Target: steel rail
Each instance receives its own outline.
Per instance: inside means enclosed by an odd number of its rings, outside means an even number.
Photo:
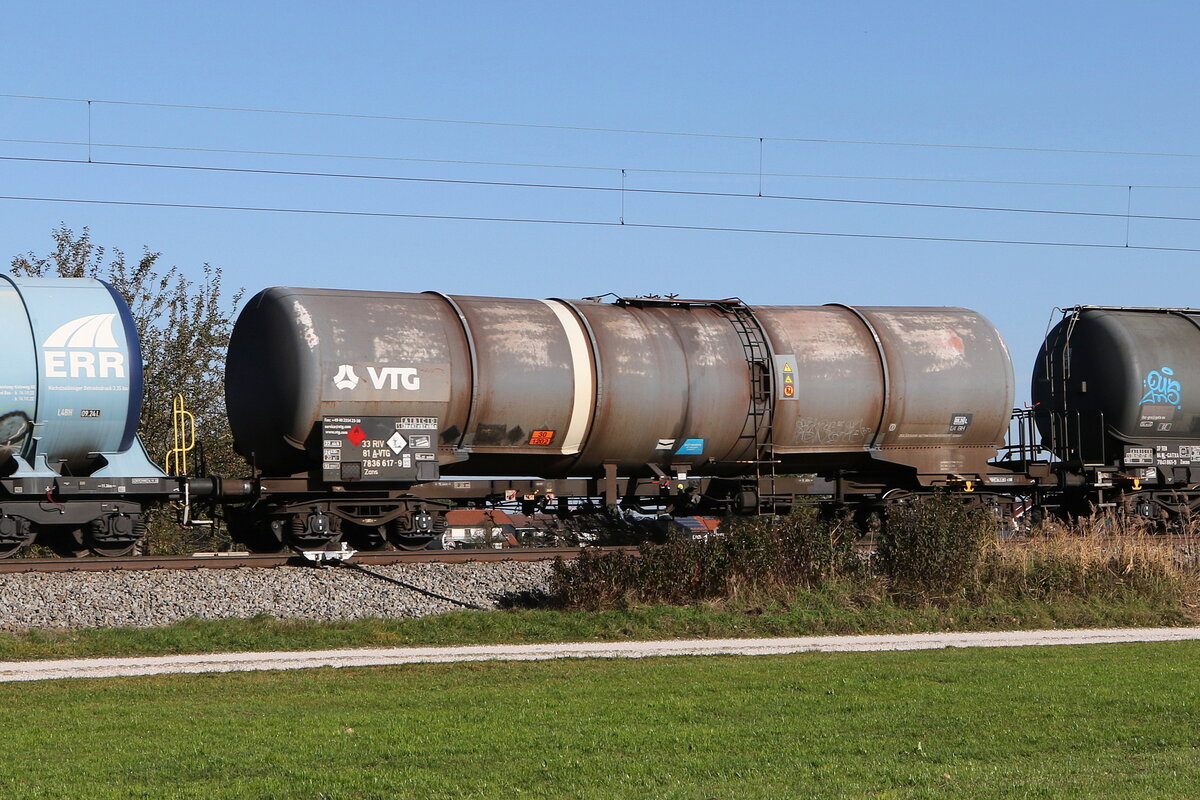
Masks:
[[[228,552],[223,553],[164,556],[15,559],[0,560],[0,574],[16,573],[126,571],[220,569],[247,567],[268,568],[286,566],[314,566],[314,562],[297,553],[259,554]],[[424,563],[456,563],[513,561],[528,562],[560,558],[571,560],[583,553],[636,552],[638,548],[633,546],[614,547],[576,547],[558,548],[544,547],[366,552],[353,555],[352,562],[364,565],[378,565]]]

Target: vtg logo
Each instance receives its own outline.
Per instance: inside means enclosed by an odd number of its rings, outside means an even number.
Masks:
[[[412,391],[420,390],[420,379],[415,368],[391,367],[381,367],[367,366],[367,372],[371,383],[377,391],[387,387],[394,391],[401,389]],[[340,390],[354,390],[362,380],[356,372],[354,366],[349,364],[341,364],[333,379],[334,385]]]
[[[359,384],[360,380],[352,365],[342,364],[339,369],[333,380],[336,387],[342,390],[352,390]]]
[[[112,327],[115,314],[109,313],[82,317],[63,324],[48,336],[43,345],[44,375],[49,378],[126,378],[125,357],[114,336]]]

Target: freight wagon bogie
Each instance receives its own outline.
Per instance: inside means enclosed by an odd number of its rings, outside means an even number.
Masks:
[[[250,505],[226,509],[231,538],[254,552],[278,552],[286,548],[302,550],[323,549],[342,542],[357,550],[422,549],[434,541],[444,531],[446,505],[411,496],[384,496],[320,497],[273,497]]]
[[[1064,522],[1075,522],[1096,517],[1108,517],[1118,524],[1137,527],[1150,532],[1183,532],[1193,530],[1200,521],[1200,487],[1190,486],[1135,490],[1129,487],[1115,487],[1108,483],[1100,486],[1085,484],[1079,487],[1058,491],[1053,489],[1042,493],[1042,498],[1037,510],[1045,517],[1053,517]]]
[[[1200,522],[1200,487],[1192,486],[1176,490],[1130,492],[1121,498],[1122,510],[1127,517],[1137,517],[1168,531],[1181,532],[1187,529],[1191,523]]]
[[[140,504],[128,502],[90,503],[59,503],[61,513],[48,514],[45,507],[54,503],[43,501],[36,504],[17,502],[0,502],[0,557],[12,556],[28,545],[36,544],[47,547],[60,555],[75,557],[86,555],[117,556],[131,554],[146,533],[146,524],[142,517]]]

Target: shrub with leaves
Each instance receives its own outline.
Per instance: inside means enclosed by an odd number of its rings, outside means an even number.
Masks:
[[[1083,600],[1098,603],[1142,603],[1155,608],[1195,609],[1200,592],[1197,534],[1166,536],[1123,530],[1115,522],[1098,520],[1048,528],[1029,539],[998,539],[997,523],[990,511],[952,494],[912,500],[891,508],[871,566],[852,549],[859,530],[848,523],[818,519],[811,509],[799,509],[784,518],[743,518],[725,521],[722,535],[698,539],[678,536],[661,545],[643,544],[638,553],[586,554],[578,561],[556,563],[550,601],[562,608],[587,610],[621,609],[641,604],[692,605],[724,600],[755,608],[763,602],[792,603],[808,589],[842,594],[851,605],[866,609],[888,607],[891,602],[912,606],[968,607],[972,605]]]
[[[862,566],[852,549],[857,530],[840,521],[820,520],[812,509],[797,509],[790,515],[778,518],[741,518],[724,522],[723,533],[700,538],[673,535],[665,544],[643,544],[636,556],[624,553],[587,555],[573,562],[556,563],[552,594],[562,607],[595,610],[644,603],[689,604],[722,599],[754,601],[788,596],[797,590],[856,575]]]
[[[996,539],[997,521],[989,510],[950,493],[940,493],[892,506],[888,509],[878,547],[878,564],[892,584],[892,592],[901,598],[919,601],[946,601],[959,596],[972,585],[988,543]]]

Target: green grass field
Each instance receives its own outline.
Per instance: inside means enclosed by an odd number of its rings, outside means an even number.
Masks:
[[[1200,643],[1179,643],[930,652],[475,664],[10,684],[0,686],[4,756],[0,761],[0,796],[7,798],[770,798],[827,797],[925,798],[1196,797],[1200,776]]]
[[[284,621],[265,617],[248,620],[190,621],[162,628],[0,632],[0,660],[222,652],[253,650],[266,651],[395,646],[748,637],[967,630],[1001,630],[1078,627],[1158,627],[1196,624],[1179,604],[1155,603],[1141,598],[1105,599],[1060,598],[1054,601],[959,603],[944,608],[906,606],[883,597],[862,603],[838,587],[799,592],[789,605],[738,606],[722,603],[676,607],[659,605],[600,612],[564,612],[549,610],[456,613],[416,619],[321,622]]]

